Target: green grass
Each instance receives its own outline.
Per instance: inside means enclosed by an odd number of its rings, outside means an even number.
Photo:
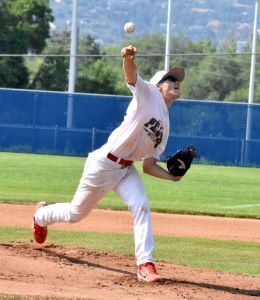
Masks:
[[[155,241],[156,245],[155,254],[156,259],[179,265],[185,265],[204,269],[217,270],[232,273],[260,276],[260,244],[251,242],[229,241],[221,241],[198,238],[155,236]],[[77,246],[92,249],[133,255],[134,251],[134,245],[133,236],[129,234],[101,233],[89,232],[77,232],[50,230],[48,237],[48,241],[57,244],[72,246]],[[19,228],[1,228],[0,237],[0,242],[9,242],[13,240],[28,243],[31,238],[31,233],[29,229]]]
[[[151,204],[152,210],[161,212],[218,215],[240,217],[260,218],[260,168],[250,168],[215,166],[193,164],[190,170],[181,182],[164,181],[141,173],[141,163],[136,163],[137,168],[144,181]],[[2,172],[0,174],[0,203],[34,204],[40,200],[46,200],[51,203],[58,202],[71,201],[81,176],[86,158],[74,157],[25,154],[5,153],[0,153],[0,164]],[[155,236],[156,245],[155,258],[175,264],[186,265],[206,269],[220,270],[226,272],[236,273],[260,276],[260,244],[251,242],[227,241],[220,241],[198,238],[170,237]],[[48,237],[48,241],[61,245],[85,247],[91,249],[129,254],[133,255],[134,251],[133,236],[128,234],[81,232],[67,232],[51,230]],[[13,241],[29,242],[31,238],[31,233],[29,229],[19,228],[1,228],[0,235],[0,241],[4,242]],[[111,192],[97,206],[108,209],[110,208],[119,210],[127,209],[115,193]],[[7,299],[21,300],[23,297]],[[40,297],[39,299],[56,299]]]
[[[216,215],[225,216],[260,218],[260,168],[249,168],[205,165],[193,164],[191,168],[184,178],[179,182],[173,182],[162,180],[146,175],[141,172],[141,163],[136,163],[136,167],[144,181],[151,204],[152,210],[159,212]],[[46,200],[51,203],[56,202],[66,202],[71,200],[79,182],[86,158],[78,157],[56,156],[9,153],[0,153],[0,163],[2,171],[0,175],[0,202],[11,203],[33,204],[41,200]],[[122,210],[127,208],[115,193],[111,192],[98,204],[100,208]]]

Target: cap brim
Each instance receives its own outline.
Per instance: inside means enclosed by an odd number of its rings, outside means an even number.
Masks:
[[[180,82],[182,82],[183,81],[185,77],[185,73],[184,68],[179,67],[175,67],[171,69],[162,77],[161,81],[162,80],[165,78],[170,76],[175,78]]]

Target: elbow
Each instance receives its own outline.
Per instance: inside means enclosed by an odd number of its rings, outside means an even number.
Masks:
[[[149,173],[150,168],[146,165],[143,165],[143,171],[145,174],[149,174],[150,172]]]
[[[150,175],[154,173],[153,169],[154,171],[154,169],[153,165],[149,164],[143,164],[143,168],[142,168],[144,173]]]
[[[153,158],[148,158],[144,160],[143,159],[143,163],[142,168],[144,173],[147,174],[151,175],[154,174],[156,162],[157,161]]]

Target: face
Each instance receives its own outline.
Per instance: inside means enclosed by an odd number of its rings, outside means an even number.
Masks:
[[[178,81],[174,82],[167,80],[160,84],[159,85],[159,89],[168,107],[171,106],[172,103],[180,97],[180,82]]]

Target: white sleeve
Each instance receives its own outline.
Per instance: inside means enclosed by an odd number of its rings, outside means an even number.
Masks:
[[[158,160],[160,160],[160,156],[163,152],[165,149],[166,145],[165,144],[161,145],[161,143],[159,146],[151,151],[143,157],[143,159],[152,157]]]
[[[145,104],[150,98],[150,91],[148,83],[144,80],[138,75],[137,76],[137,80],[135,86],[131,85],[127,83],[128,88],[129,88],[132,93],[138,104],[138,106],[141,106]]]

